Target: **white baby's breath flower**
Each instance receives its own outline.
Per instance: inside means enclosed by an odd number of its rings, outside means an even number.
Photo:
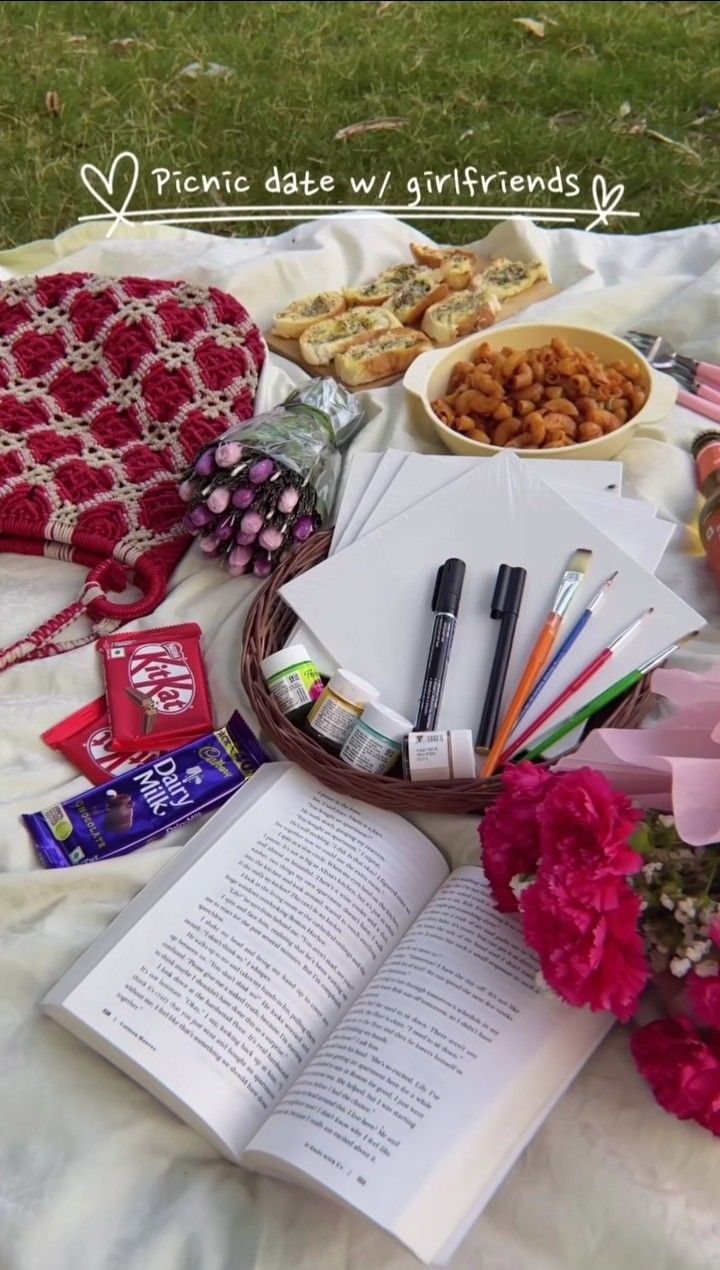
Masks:
[[[673,816],[668,814],[662,814],[657,817],[658,821],[663,827],[668,828],[674,827],[675,822]]]
[[[664,892],[659,896],[660,903],[663,907],[672,912],[675,908],[675,902],[668,894]]]
[[[678,901],[676,908],[676,916],[681,914],[688,919],[693,919],[696,915],[696,903],[694,899],[690,897],[684,897]]]
[[[672,974],[677,977],[683,977],[689,972],[692,967],[691,961],[686,957],[676,956],[671,959],[669,967]]]
[[[697,964],[705,957],[711,946],[709,941],[694,941],[685,951],[687,956],[693,964]]]
[[[643,866],[642,871],[644,878],[648,883],[652,883],[656,875],[662,871],[662,862],[657,860],[649,861]]]
[[[525,874],[517,874],[512,877],[510,881],[510,887],[516,899],[519,901],[523,893],[528,887],[532,885],[535,880],[533,876]]]
[[[695,965],[695,974],[703,978],[708,978],[717,976],[720,971],[720,967],[717,961],[711,958],[707,958],[706,960],[702,960]]]

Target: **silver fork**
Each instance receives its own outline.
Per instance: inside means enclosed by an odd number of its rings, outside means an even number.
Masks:
[[[677,354],[667,340],[646,333],[629,330],[624,338],[642,353],[654,368],[669,375],[680,384],[677,402],[693,412],[720,424],[720,368],[708,363],[698,362],[681,354]]]
[[[672,374],[672,366],[682,369],[694,382],[710,384],[720,388],[720,366],[710,363],[699,361],[677,352],[668,341],[661,337],[629,329],[625,337],[657,368]]]

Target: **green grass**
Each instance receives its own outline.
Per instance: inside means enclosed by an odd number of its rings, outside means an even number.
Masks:
[[[475,164],[480,171],[551,174],[556,163],[579,176],[586,206],[592,175],[598,171],[626,185],[624,206],[641,212],[639,221],[613,222],[614,231],[643,232],[717,219],[720,215],[720,9],[715,3],[396,3],[5,3],[0,6],[0,247],[54,234],[97,207],[80,183],[79,168],[87,160],[106,172],[118,151],[132,149],[142,165],[134,207],[162,207],[150,174],[153,167],[173,167],[195,175],[229,170],[248,177],[256,203],[273,202],[261,186],[272,165],[334,175],[337,192],[313,200],[351,201],[349,176],[392,171],[387,201],[404,202],[408,177]],[[358,120],[389,115],[407,118],[406,128],[336,142],[335,131]],[[178,72],[192,61],[221,63],[233,70],[228,78],[182,78]],[[485,231],[457,222],[422,227],[455,242]],[[539,41],[513,21],[526,16],[546,19],[546,37]],[[644,127],[666,135],[697,152],[697,157],[648,136]],[[44,97],[52,90],[60,97],[60,115],[48,113]],[[226,227],[226,232],[262,232],[266,225]],[[124,49],[110,43],[130,37],[136,41]],[[433,202],[456,201],[448,191]],[[619,117],[624,101],[632,112]]]

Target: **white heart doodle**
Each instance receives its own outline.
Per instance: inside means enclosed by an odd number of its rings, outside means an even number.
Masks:
[[[598,213],[598,217],[585,227],[587,231],[592,230],[598,225],[608,226],[608,217],[618,206],[624,196],[625,188],[623,184],[619,183],[609,189],[603,175],[598,174],[593,178],[592,187],[592,194],[595,207]]]
[[[107,177],[92,163],[83,164],[80,171],[81,180],[87,189],[97,202],[115,217],[108,230],[106,237],[110,237],[120,222],[128,223],[124,215],[130,203],[138,183],[140,166],[137,156],[133,152],[125,151],[115,157]],[[119,164],[123,165],[125,160],[130,162],[130,171],[128,188],[121,206],[119,209],[112,205],[92,183],[90,177],[95,177],[101,184],[109,200],[113,197],[115,181]]]

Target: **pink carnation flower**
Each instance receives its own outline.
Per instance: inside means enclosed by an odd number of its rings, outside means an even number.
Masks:
[[[649,969],[644,953],[643,941],[638,928],[642,902],[622,880],[615,880],[614,903],[603,912],[574,898],[561,872],[542,867],[537,881],[522,893],[521,903],[526,941],[538,954],[543,975],[549,986],[567,1003],[576,1007],[588,1006],[594,1011],[612,1011],[620,1021],[628,1021],[636,1011],[639,998],[649,979]]]
[[[625,879],[640,868],[643,860],[627,843],[641,815],[623,795],[616,793],[602,775],[589,769],[555,775],[526,763],[510,769],[504,774],[502,794],[481,825],[483,864],[499,908],[503,911],[522,909],[526,941],[538,954],[545,981],[563,999],[573,1006],[612,1011],[623,1022],[633,1016],[640,996],[650,977],[639,927],[642,903]],[[523,892],[519,905],[509,883],[516,874],[537,874],[537,879]]]
[[[694,973],[685,980],[689,1001],[695,1016],[699,1022],[713,1028],[720,1029],[720,974],[706,977],[702,977]]]
[[[631,1040],[631,1050],[639,1072],[649,1084],[656,1099],[663,1109],[683,1120],[692,1119],[720,1137],[720,1045],[717,1038],[703,1040],[688,1019],[656,1021],[638,1030]]]
[[[642,859],[627,843],[642,815],[625,796],[614,791],[603,775],[589,768],[566,773],[547,794],[539,811],[541,856],[545,865],[562,868],[568,889],[578,897],[602,907],[613,901],[615,893],[613,878],[635,872],[641,867]],[[591,890],[583,895],[579,888],[589,884]],[[605,879],[610,881],[609,888],[602,886]]]
[[[533,874],[537,868],[540,852],[538,826],[538,809],[546,794],[559,779],[546,769],[530,763],[522,763],[506,768],[503,774],[503,791],[485,815],[479,828],[483,866],[498,909],[503,912],[518,911],[518,902],[510,886],[511,879],[519,874]]]

